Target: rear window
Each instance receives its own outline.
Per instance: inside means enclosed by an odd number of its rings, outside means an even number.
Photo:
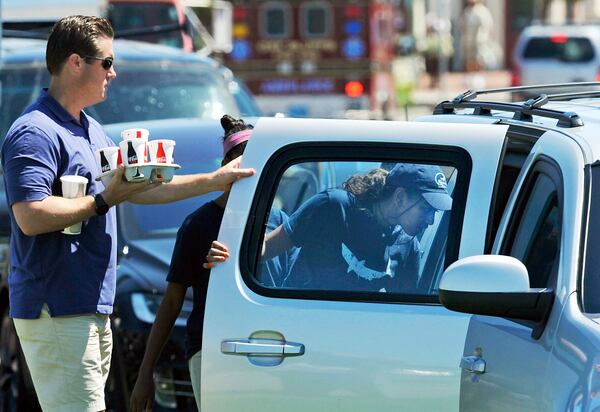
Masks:
[[[595,56],[594,48],[591,42],[588,38],[576,37],[570,37],[559,35],[548,37],[534,37],[529,40],[524,49],[523,57],[531,59],[554,59],[566,62],[578,63],[591,61]]]

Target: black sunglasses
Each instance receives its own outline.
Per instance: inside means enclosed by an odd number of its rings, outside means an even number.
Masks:
[[[103,69],[108,70],[113,66],[114,62],[114,61],[113,57],[109,57],[103,58],[92,56],[85,56],[84,59],[92,59],[99,60],[103,63],[101,63]]]

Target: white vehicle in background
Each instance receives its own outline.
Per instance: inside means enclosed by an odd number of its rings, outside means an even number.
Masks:
[[[593,81],[600,81],[600,26],[584,25],[545,26],[538,25],[524,28],[516,44],[513,56],[512,86]]]

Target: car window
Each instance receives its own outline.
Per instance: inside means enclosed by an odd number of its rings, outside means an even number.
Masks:
[[[530,59],[555,59],[567,62],[577,63],[586,62],[593,60],[595,56],[594,48],[589,38],[560,36],[548,37],[531,37],[524,48],[523,57]]]
[[[333,25],[333,11],[331,6],[328,2],[322,1],[311,1],[307,2],[304,2],[300,8],[300,20],[299,25],[303,37],[308,38],[322,38],[330,36]]]
[[[0,100],[0,142],[3,140],[11,125],[27,106],[28,106],[36,100],[42,87],[47,87],[49,83],[49,76],[45,66],[31,67],[16,66],[11,68],[6,68],[0,72],[1,95]]]
[[[510,224],[509,231],[513,233],[513,239],[505,244],[504,253],[519,259],[527,267],[531,288],[542,288],[550,286],[554,283],[558,269],[561,232],[561,208],[559,204],[559,194],[555,183],[547,174],[539,173],[531,184],[526,186],[525,192],[529,195],[521,197],[517,206],[515,215]]]
[[[373,300],[388,300],[384,295],[409,295],[418,301],[437,302],[437,285],[443,269],[456,258],[464,200],[457,202],[465,193],[467,169],[444,161],[433,163],[431,157],[421,162],[371,158],[367,159],[330,160],[326,159],[289,163],[281,173],[261,224],[265,232],[256,261],[251,280],[266,294],[284,295],[312,298],[353,299],[366,293]],[[372,189],[385,184],[389,176],[406,176],[404,169],[431,170],[431,182],[450,199],[449,210],[435,210],[427,200],[427,196],[408,183],[402,188],[389,184],[384,188]],[[451,216],[454,230],[449,231]]]
[[[583,310],[588,313],[600,313],[600,281],[600,254],[598,251],[598,245],[600,245],[600,163],[596,162],[591,166],[591,189],[588,223],[588,227],[586,231],[587,238],[585,242],[585,261],[584,266],[581,299],[583,306]]]
[[[88,109],[93,116],[103,124],[174,118],[220,119],[224,114],[240,116],[234,99],[220,75],[199,65],[182,65],[154,62],[143,62],[120,65],[117,60],[116,66],[118,75],[109,88],[109,99]]]
[[[283,39],[291,37],[291,16],[292,10],[288,2],[275,0],[266,2],[261,7],[261,23],[260,25],[263,39]]]
[[[150,2],[120,3],[118,2],[109,4],[108,15],[114,29],[117,34],[124,30],[151,28],[158,26],[180,25],[177,10],[174,4],[170,3]],[[157,34],[151,33],[140,35],[130,36],[126,37],[131,40],[136,40],[162,44],[179,48],[183,47],[182,30],[183,29],[179,28]]]

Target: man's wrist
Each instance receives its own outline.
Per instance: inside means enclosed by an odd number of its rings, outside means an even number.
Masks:
[[[102,194],[103,193],[99,193],[94,196],[94,200],[95,208],[96,215],[101,216],[105,215],[109,210],[110,206],[104,198]]]

